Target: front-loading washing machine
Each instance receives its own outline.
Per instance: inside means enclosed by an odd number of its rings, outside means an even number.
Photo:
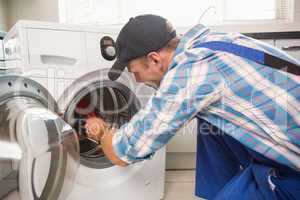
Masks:
[[[87,138],[85,134],[84,125],[87,115],[91,113],[103,118],[112,126],[118,127],[127,122],[143,106],[154,91],[143,84],[138,84],[130,73],[125,73],[115,82],[108,80],[107,71],[112,66],[115,52],[114,42],[119,30],[108,29],[101,27],[77,26],[55,23],[20,21],[10,30],[4,40],[5,52],[10,52],[7,56],[6,67],[11,68],[22,67],[24,74],[46,87],[59,103],[59,111],[62,116],[74,129],[80,141],[80,162],[73,191],[68,199],[73,200],[98,197],[107,200],[123,199],[138,200],[142,199],[149,200],[157,200],[163,197],[165,172],[165,148],[158,152],[149,160],[124,168],[112,165],[102,152],[101,145]]]
[[[74,185],[75,180],[79,164],[79,148],[78,139],[73,129],[56,114],[58,108],[56,103],[46,89],[36,82],[30,79],[25,78],[14,71],[0,70],[0,200],[52,200],[56,199],[63,200],[67,198]]]
[[[146,97],[147,92],[144,87],[140,86],[134,82],[130,74],[125,72],[117,81],[110,81],[107,77],[107,69],[92,72],[81,77],[66,89],[63,96],[58,100],[58,104],[64,116],[65,121],[73,127],[78,135],[80,143],[80,164],[76,183],[69,199],[72,200],[79,200],[85,197],[91,199],[96,195],[104,199],[149,200],[160,199],[163,192],[164,184],[161,177],[164,177],[164,170],[165,150],[163,149],[158,152],[149,160],[126,167],[121,167],[115,166],[105,157],[100,144],[88,138],[85,133],[84,124],[89,114],[93,114],[102,118],[113,127],[117,128],[128,122],[133,115],[141,108],[143,103],[138,97]]]

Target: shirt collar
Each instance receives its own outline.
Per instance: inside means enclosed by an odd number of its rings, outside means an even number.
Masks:
[[[176,63],[175,61],[174,63],[174,58],[179,54],[185,50],[189,47],[190,47],[196,37],[197,38],[206,35],[206,34],[209,30],[209,29],[201,24],[197,24],[184,34],[180,39],[180,41],[176,49],[175,50],[173,57],[172,62],[169,66],[169,69],[173,68]]]
[[[175,51],[174,56],[175,56],[183,50],[189,47],[191,43],[192,43],[194,39],[205,34],[209,29],[201,24],[197,24],[183,35]]]

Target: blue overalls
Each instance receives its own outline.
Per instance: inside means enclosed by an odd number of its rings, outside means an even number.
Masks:
[[[203,119],[202,119],[199,113],[198,117],[197,151],[196,172],[196,195],[203,198],[208,199],[224,200],[225,199],[232,200],[236,199],[241,200],[280,199],[300,199],[300,172],[271,160],[260,154],[251,150],[243,145],[238,141]],[[256,50],[253,51],[241,46],[215,42],[213,43],[205,43],[201,46],[211,49],[225,51],[253,60],[257,61],[256,54]],[[204,130],[198,127],[206,127]]]

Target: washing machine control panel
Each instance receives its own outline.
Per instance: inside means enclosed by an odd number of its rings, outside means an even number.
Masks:
[[[115,42],[112,38],[108,36],[105,36],[101,38],[100,43],[101,53],[103,57],[104,59],[105,57],[105,59],[110,61],[115,59],[116,55],[116,49]]]

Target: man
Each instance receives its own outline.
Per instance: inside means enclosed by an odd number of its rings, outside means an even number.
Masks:
[[[89,136],[101,141],[105,154],[116,165],[125,166],[145,159],[149,159],[153,153],[165,145],[185,123],[196,116],[198,120],[196,182],[196,196],[210,199],[300,199],[300,93],[299,62],[279,50],[260,42],[240,34],[229,34],[213,32],[201,25],[197,25],[180,38],[176,36],[176,32],[168,21],[161,17],[153,15],[142,15],[131,19],[122,29],[117,39],[117,59],[109,74],[110,79],[116,80],[127,66],[128,71],[134,74],[137,81],[142,82],[157,88],[157,92],[151,98],[145,107],[134,116],[129,123],[117,130],[113,130],[101,119],[93,117],[88,120],[86,126]]]

